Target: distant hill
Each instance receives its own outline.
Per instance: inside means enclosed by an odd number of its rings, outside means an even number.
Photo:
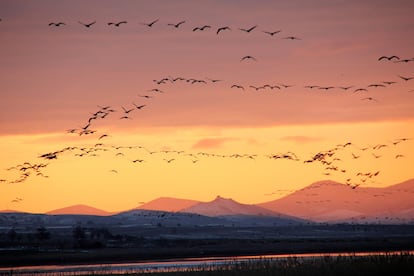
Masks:
[[[295,217],[282,214],[254,205],[243,204],[231,199],[218,196],[213,201],[207,202],[201,202],[195,205],[180,211],[183,212],[201,215],[203,216],[221,218],[235,225],[244,226],[265,226],[288,225],[301,223],[305,223],[306,221]]]
[[[278,214],[265,208],[264,208],[253,205],[243,204],[237,202],[232,199],[223,198],[218,195],[213,201],[207,202],[201,202],[188,208],[181,210],[181,212],[193,213],[208,216],[214,216],[237,215],[250,215],[259,216],[257,215],[266,216],[274,216]]]
[[[154,200],[148,202],[136,208],[136,209],[153,210],[159,211],[176,212],[189,207],[195,205],[199,203],[199,201],[194,200],[182,199],[167,197],[161,197]]]
[[[0,213],[22,213],[19,211],[13,210],[9,210],[7,209],[5,210],[0,210]]]
[[[46,213],[46,214],[51,215],[87,215],[104,216],[108,216],[114,214],[110,212],[109,212],[89,206],[80,204],[81,205],[75,205],[58,209],[47,212]]]
[[[322,181],[314,183],[304,188],[282,198],[257,205],[261,207],[294,216],[321,222],[326,222],[330,221],[334,222],[367,219],[371,222],[379,222],[384,223],[385,218],[389,219],[393,217],[394,221],[405,222],[414,220],[414,179],[402,183],[384,188],[359,187],[355,189],[351,189],[348,185],[342,184],[332,181]]]
[[[414,189],[414,179],[410,179],[410,180],[405,181],[401,183],[397,184],[387,187],[387,189],[403,190],[409,191],[413,191]]]
[[[192,213],[211,217],[233,215],[252,215],[259,216],[257,215],[269,216],[276,215],[276,213],[264,208],[253,205],[243,204],[237,202],[232,199],[217,196],[213,201],[207,202],[201,202],[185,209],[181,210],[181,212]]]

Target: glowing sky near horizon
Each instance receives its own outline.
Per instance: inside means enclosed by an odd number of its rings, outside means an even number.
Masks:
[[[361,184],[367,186],[387,186],[413,178],[414,140],[392,144],[402,138],[414,138],[414,80],[404,80],[399,76],[414,77],[414,62],[378,61],[378,57],[396,55],[402,59],[414,59],[413,19],[414,3],[409,1],[158,1],[1,1],[0,6],[0,84],[0,180],[0,209],[40,212],[80,203],[111,211],[133,208],[143,202],[162,196],[168,196],[208,201],[219,195],[248,203],[268,201],[319,180],[330,179],[343,183],[350,178],[356,183],[360,182],[357,172],[381,172],[377,177]],[[338,152],[337,166],[347,170],[343,173],[325,170],[320,164],[307,164],[303,162],[317,153],[351,141],[352,146]],[[54,160],[40,160],[39,155],[71,146],[88,148],[102,142],[108,151],[97,152],[97,156],[76,156],[77,151],[67,152]],[[99,106],[110,106],[117,111],[104,119],[94,121],[91,126],[96,134],[83,136],[68,134],[66,130],[85,126],[91,114],[99,110]],[[20,183],[11,183],[21,174],[16,170],[6,170],[26,161],[32,163],[49,163],[43,172],[48,178],[32,175]],[[208,83],[169,82],[157,85],[154,80],[177,77],[201,79]],[[300,161],[269,159],[268,155],[294,152]],[[133,108],[134,104],[147,106],[131,113],[131,119],[121,121],[122,107]],[[257,91],[248,86],[261,86],[265,84],[278,85],[282,89],[262,89]],[[254,159],[217,157],[244,153],[254,155]],[[142,148],[116,150],[115,146],[140,146],[158,153],[152,154]],[[192,28],[208,24],[213,28],[193,33]],[[122,20],[129,22],[116,28],[106,23]],[[96,24],[87,29],[77,22],[91,22],[96,20]],[[305,88],[313,85],[337,88],[326,90]],[[60,27],[49,27],[48,23],[61,21],[67,24]],[[228,25],[232,29],[216,34],[216,29]],[[150,28],[140,23],[160,19]],[[184,24],[177,28],[166,25],[183,20]],[[254,56],[257,60],[239,61],[246,55]],[[201,152],[216,154],[213,158],[196,154]],[[246,29],[258,25],[250,34],[238,29]],[[164,150],[184,151],[184,154],[160,152]],[[378,150],[371,149],[380,143],[388,146]],[[290,36],[300,37],[300,41],[283,39]],[[242,85],[245,91],[230,87],[235,84]],[[272,37],[262,31],[279,31]],[[161,89],[164,93],[149,92],[153,88]],[[368,88],[367,92],[353,92],[359,88]],[[371,84],[382,84],[386,87],[367,87]],[[353,86],[348,90],[341,90],[339,86]],[[137,159],[144,159],[143,163],[132,163]],[[150,100],[138,95],[152,95]],[[102,133],[110,136],[99,140]],[[351,154],[362,156],[356,160]],[[284,89],[282,84],[293,85]],[[212,84],[211,79],[221,80]]]

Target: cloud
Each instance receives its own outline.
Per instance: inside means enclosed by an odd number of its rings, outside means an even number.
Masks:
[[[219,147],[224,143],[231,140],[234,140],[234,138],[205,138],[207,139],[202,139],[200,140],[191,147],[194,149],[206,149],[217,148]]]
[[[289,141],[297,143],[310,143],[319,141],[323,140],[323,139],[319,137],[301,136],[286,136],[284,137],[283,137],[279,140]]]

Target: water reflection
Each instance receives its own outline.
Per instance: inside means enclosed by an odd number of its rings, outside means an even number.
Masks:
[[[248,262],[252,262],[266,260],[276,261],[285,260],[289,258],[311,259],[328,257],[349,256],[377,256],[391,254],[414,254],[414,251],[397,251],[395,252],[369,252],[347,253],[317,253],[295,254],[262,255],[250,256],[217,257],[199,258],[190,258],[175,260],[145,262],[127,263],[99,264],[83,265],[56,265],[34,266],[26,266],[7,268],[0,268],[0,275],[47,275],[51,276],[74,275],[109,274],[147,273],[162,272],[174,272],[191,271],[212,270],[224,268],[228,268]]]

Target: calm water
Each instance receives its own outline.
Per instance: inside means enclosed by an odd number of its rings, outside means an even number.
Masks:
[[[35,266],[25,266],[9,268],[0,268],[0,275],[45,275],[55,276],[60,275],[87,275],[103,273],[106,274],[115,274],[151,272],[174,272],[192,270],[202,270],[207,268],[210,270],[217,268],[239,264],[246,262],[265,260],[284,260],[291,257],[307,259],[312,258],[322,258],[327,256],[331,257],[346,256],[365,256],[374,255],[397,254],[401,251],[397,252],[371,252],[349,253],[328,253],[292,254],[266,255],[248,256],[219,257],[201,258],[191,258],[175,260],[146,262],[126,263],[100,264],[86,265],[57,265]],[[414,251],[404,251],[413,255]]]

